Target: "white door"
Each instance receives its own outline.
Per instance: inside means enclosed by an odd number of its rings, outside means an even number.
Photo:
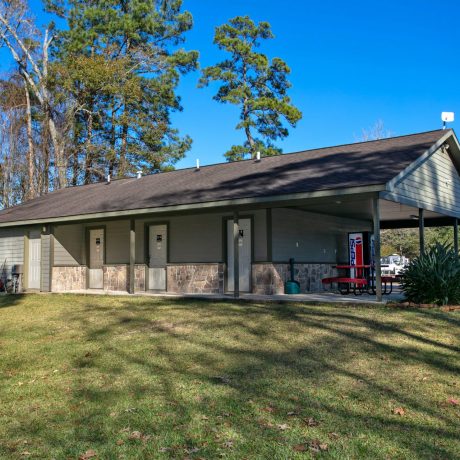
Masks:
[[[105,250],[104,247],[105,243],[104,238],[104,229],[90,229],[89,234],[89,259],[89,288],[98,289],[103,289],[103,274],[104,254]]]
[[[40,289],[41,273],[41,237],[39,233],[37,234],[30,234],[29,239],[29,250],[28,273],[28,289]]]
[[[239,236],[238,240],[239,252],[239,290],[242,292],[250,292],[251,265],[251,254],[252,250],[251,233],[251,219],[239,219]],[[231,292],[234,291],[234,248],[233,225],[233,220],[227,220],[227,290]]]
[[[151,290],[166,290],[166,275],[167,253],[167,225],[163,224],[159,225],[151,225],[149,228],[149,273],[148,288]]]

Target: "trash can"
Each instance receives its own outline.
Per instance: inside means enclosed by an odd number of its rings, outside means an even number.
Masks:
[[[298,282],[294,280],[295,281],[290,280],[285,283],[285,294],[299,294],[300,292],[300,286]]]
[[[299,282],[294,279],[294,260],[292,257],[289,261],[290,265],[290,280],[285,282],[285,294],[300,294],[300,286]]]

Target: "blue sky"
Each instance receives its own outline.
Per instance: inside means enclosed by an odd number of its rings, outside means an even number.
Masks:
[[[460,18],[460,2],[448,0],[441,3],[430,0],[387,0],[383,2],[357,1],[304,1],[236,0],[221,2],[209,0],[185,0],[184,5],[194,14],[195,28],[188,35],[188,47],[200,49],[202,66],[213,64],[223,56],[212,44],[214,27],[234,16],[248,14],[256,21],[265,20],[271,23],[276,38],[265,43],[261,49],[271,57],[278,56],[286,60],[292,70],[291,81],[293,85],[290,94],[293,101],[303,112],[303,118],[291,132],[289,138],[280,144],[284,152],[288,152],[355,141],[362,129],[371,126],[379,119],[383,120],[387,129],[398,135],[440,128],[440,111],[460,111],[458,47],[460,43],[460,28],[456,26],[456,18]],[[181,165],[193,165],[197,156],[202,163],[218,162],[227,148],[243,139],[240,133],[234,130],[239,115],[235,108],[212,101],[215,87],[197,91],[195,74],[185,77],[180,89],[185,111],[173,118],[180,130],[190,134],[194,140],[193,149]]]
[[[187,34],[186,48],[200,50],[200,62],[203,67],[217,62],[225,56],[212,44],[214,27],[237,15],[248,15],[257,21],[264,20],[270,22],[276,38],[264,43],[260,50],[271,57],[278,56],[286,60],[292,70],[291,81],[293,85],[289,96],[304,114],[296,129],[291,129],[289,138],[278,144],[287,152],[357,141],[363,128],[370,128],[378,119],[383,120],[387,129],[396,135],[440,128],[440,111],[456,111],[460,118],[460,96],[458,91],[460,65],[457,55],[460,39],[460,2],[452,0],[440,2],[425,0],[387,0],[383,2],[357,1],[306,1],[294,0],[282,2],[269,0],[184,0],[184,7],[194,15],[194,29]],[[189,134],[194,141],[192,150],[175,166],[180,167],[192,166],[199,157],[201,165],[224,161],[223,154],[231,145],[244,141],[242,134],[234,129],[238,121],[238,110],[234,107],[220,104],[212,100],[217,86],[201,89],[196,88],[199,72],[184,76],[179,88],[184,111],[173,116],[174,125],[184,134]],[[32,0],[36,14],[40,15],[39,0]]]

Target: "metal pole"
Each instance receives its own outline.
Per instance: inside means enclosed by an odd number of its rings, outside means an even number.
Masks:
[[[239,237],[239,216],[236,210],[233,217],[233,247],[234,255],[233,259],[234,265],[233,269],[234,287],[234,297],[237,298],[239,297]]]
[[[373,227],[374,237],[375,259],[375,281],[376,295],[377,301],[382,302],[382,288],[381,265],[381,255],[380,232],[380,208],[379,197],[375,197],[372,204],[373,212]]]
[[[419,210],[419,239],[420,255],[423,255],[425,251],[425,242],[424,221],[424,211],[421,207]]]
[[[135,277],[135,238],[136,240],[135,233],[135,220],[131,218],[130,223],[130,252],[129,275],[129,293],[134,295]]]
[[[456,254],[458,255],[459,250],[458,237],[458,219],[454,219],[454,249]]]

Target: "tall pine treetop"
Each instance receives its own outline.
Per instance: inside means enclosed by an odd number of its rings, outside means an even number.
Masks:
[[[214,42],[220,49],[230,53],[230,58],[210,67],[204,69],[198,86],[207,86],[210,82],[217,81],[222,83],[214,99],[222,103],[229,103],[240,106],[240,121],[235,128],[244,131],[246,139],[243,145],[233,146],[225,155],[229,161],[241,160],[248,156],[255,157],[259,150],[263,156],[275,155],[282,151],[273,144],[278,139],[283,139],[289,135],[285,122],[294,127],[302,116],[301,112],[292,104],[287,92],[291,85],[287,78],[291,70],[284,61],[277,57],[271,60],[265,55],[255,51],[263,40],[274,38],[270,25],[266,22],[255,23],[247,16],[239,16],[232,19],[228,23],[216,28]]]

